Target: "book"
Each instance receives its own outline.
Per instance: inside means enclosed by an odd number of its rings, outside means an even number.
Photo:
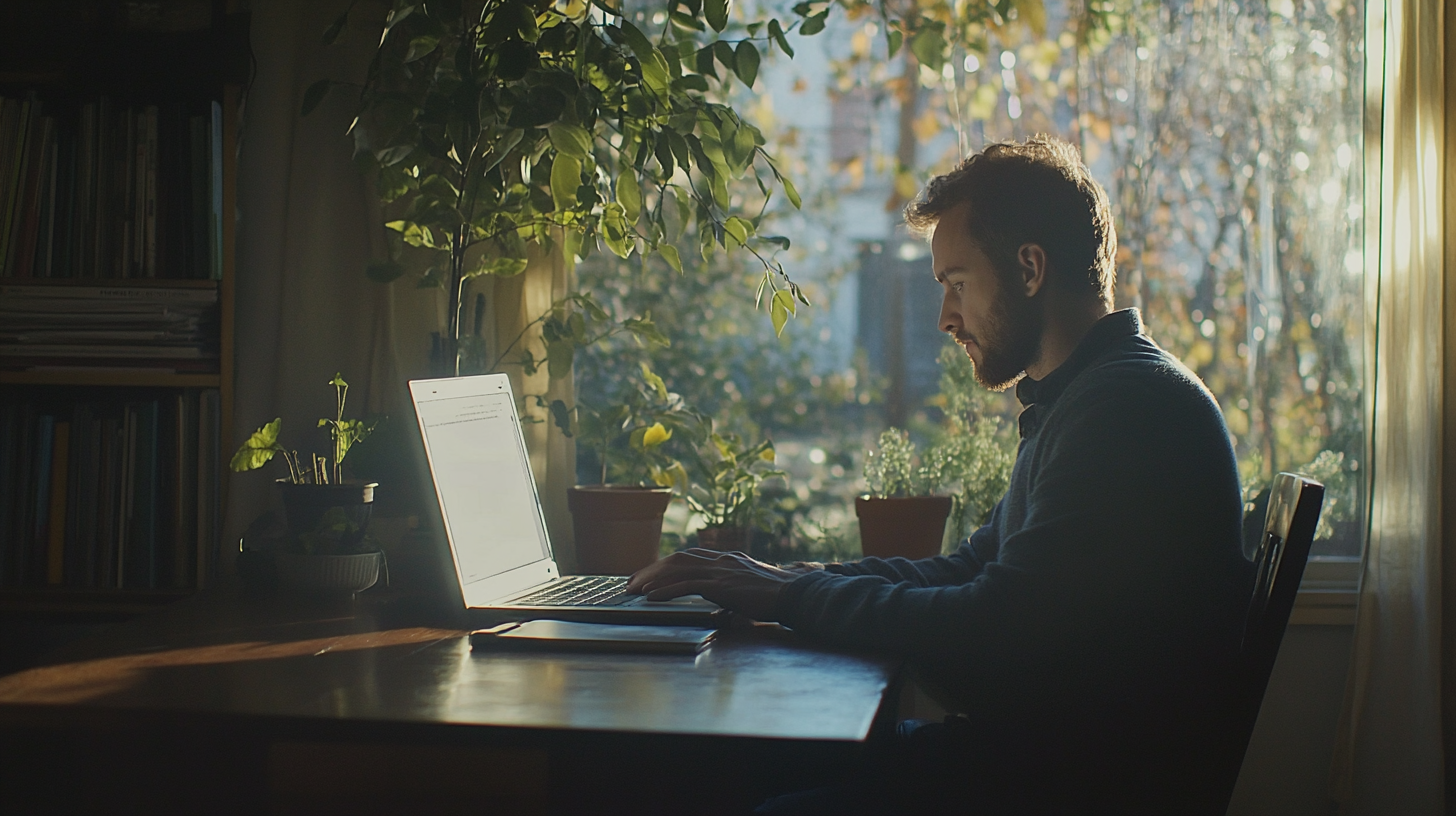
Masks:
[[[206,389],[199,394],[198,436],[197,530],[196,586],[202,589],[213,581],[219,544],[221,509],[221,468],[224,460],[221,449],[221,393],[215,389]]]
[[[70,422],[57,421],[54,425],[51,461],[51,482],[49,492],[50,496],[46,537],[46,567],[47,583],[51,585],[61,585],[64,579],[67,505],[70,456]]]
[[[211,159],[209,168],[211,208],[210,233],[209,238],[210,278],[221,281],[223,268],[223,248],[222,244],[223,228],[223,156],[222,111],[220,103],[214,100],[210,108],[211,118],[209,130]]]
[[[717,635],[717,630],[683,626],[603,624],[552,620],[529,620],[522,622],[513,622],[472,632],[470,637],[472,650],[484,651],[515,650],[637,652],[691,655],[703,650]]]
[[[125,300],[175,304],[217,304],[219,295],[216,288],[206,287],[101,285],[93,286],[58,285],[38,283],[2,283],[0,287],[0,303],[7,307],[19,307],[31,300]],[[44,304],[48,307],[73,308],[73,304]]]

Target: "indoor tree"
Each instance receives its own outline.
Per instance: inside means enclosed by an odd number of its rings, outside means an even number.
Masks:
[[[619,257],[655,253],[680,272],[683,264],[674,240],[689,223],[697,226],[704,256],[718,248],[750,250],[763,266],[757,297],[767,297],[775,329],[780,332],[804,296],[774,256],[789,240],[757,234],[761,214],[734,211],[727,191],[730,181],[751,178],[767,197],[778,190],[797,208],[799,194],[764,148],[764,135],[729,106],[712,100],[711,90],[737,82],[753,87],[763,55],[772,45],[792,56],[785,32],[813,33],[822,28],[826,9],[799,4],[790,23],[774,18],[729,27],[732,0],[666,0],[658,14],[630,19],[618,2],[505,0],[394,0],[362,84],[323,80],[308,88],[302,104],[307,115],[334,86],[349,86],[358,94],[357,115],[350,126],[357,162],[374,177],[382,201],[403,203],[401,216],[388,222],[393,257],[370,264],[369,277],[386,283],[406,273],[397,256],[401,243],[424,250],[433,258],[418,283],[447,290],[447,336],[442,344],[442,368],[458,374],[462,286],[471,276],[521,274],[532,257],[558,249],[583,258],[601,244]],[[325,42],[334,42],[347,25],[353,4],[324,33]]]

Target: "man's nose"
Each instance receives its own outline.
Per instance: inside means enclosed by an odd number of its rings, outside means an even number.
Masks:
[[[942,331],[956,335],[961,327],[961,320],[954,303],[949,295],[943,297],[942,306],[939,317],[939,326]]]

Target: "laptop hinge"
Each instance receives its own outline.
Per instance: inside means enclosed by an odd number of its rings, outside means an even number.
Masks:
[[[559,577],[559,570],[553,559],[548,558],[471,583],[462,589],[466,608],[490,606]]]

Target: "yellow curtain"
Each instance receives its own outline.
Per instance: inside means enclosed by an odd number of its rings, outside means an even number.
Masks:
[[[1369,221],[1367,320],[1373,320],[1373,347],[1369,367],[1372,405],[1371,508],[1351,668],[1333,768],[1334,795],[1343,814],[1436,814],[1444,808],[1441,683],[1442,586],[1441,532],[1443,385],[1443,269],[1444,61],[1444,0],[1370,0],[1367,54],[1376,101],[1367,130],[1367,155],[1378,158],[1378,172],[1367,173],[1367,213],[1379,213]]]
[[[535,398],[564,401],[568,406],[574,405],[574,391],[571,377],[552,380],[543,364],[534,374],[526,376],[523,366],[511,363],[523,351],[530,351],[537,360],[544,357],[541,323],[537,322],[555,303],[574,288],[574,267],[560,240],[550,253],[533,253],[526,272],[511,278],[475,278],[466,294],[467,314],[464,322],[468,330],[473,328],[472,310],[477,302],[483,304],[486,323],[482,330],[488,360],[506,359],[497,369],[510,375],[522,417],[523,430],[556,561],[565,573],[575,572],[575,553],[571,519],[566,504],[566,490],[575,484],[575,444],[552,423],[548,412],[540,407]]]

